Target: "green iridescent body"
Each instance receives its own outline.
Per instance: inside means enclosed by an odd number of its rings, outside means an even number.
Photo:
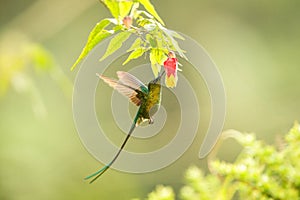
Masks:
[[[114,80],[101,75],[98,75],[101,79],[119,92],[125,96],[129,98],[130,101],[139,107],[136,115],[134,119],[131,127],[126,137],[119,150],[111,162],[96,172],[85,178],[86,179],[94,178],[89,182],[91,183],[101,176],[115,161],[121,152],[125,145],[135,128],[137,126],[143,122],[149,122],[150,125],[154,122],[152,117],[157,111],[160,105],[161,99],[161,86],[160,81],[164,71],[160,76],[153,80],[146,86],[134,76],[126,72],[117,72],[119,80]]]
[[[137,125],[145,121],[149,121],[150,124],[154,122],[153,121],[152,117],[157,111],[160,105],[161,99],[161,86],[159,82],[157,83],[149,83],[148,86],[148,94],[147,94],[140,92],[143,94],[140,94],[142,101],[142,102],[138,111],[137,114],[138,119],[137,120]]]

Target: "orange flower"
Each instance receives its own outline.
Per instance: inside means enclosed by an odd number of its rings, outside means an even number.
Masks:
[[[177,75],[178,65],[178,61],[174,52],[170,51],[168,54],[168,58],[167,59],[164,63],[164,67],[166,72],[165,81],[166,86],[170,88],[172,88],[176,87],[177,82],[178,78]]]

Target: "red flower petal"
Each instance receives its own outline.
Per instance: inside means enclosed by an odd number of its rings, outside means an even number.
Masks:
[[[164,62],[164,66],[167,76],[170,76],[172,73],[175,77],[177,70],[177,58],[169,58]]]
[[[164,66],[166,73],[166,77],[165,82],[166,86],[172,88],[176,86],[178,78],[177,75],[178,65],[177,58],[173,57],[166,58],[168,59],[164,62]]]

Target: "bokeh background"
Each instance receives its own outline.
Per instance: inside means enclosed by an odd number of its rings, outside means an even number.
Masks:
[[[90,31],[99,20],[110,15],[103,5],[95,0],[29,0],[25,1],[11,0],[1,0],[0,13],[0,175],[0,200],[49,199],[130,199],[136,197],[144,197],[158,184],[172,185],[176,190],[182,186],[184,172],[187,167],[194,164],[206,171],[207,167],[206,160],[198,160],[198,152],[203,136],[201,130],[207,128],[209,116],[209,98],[204,86],[198,86],[203,88],[203,97],[199,104],[205,116],[199,129],[199,134],[190,149],[179,160],[168,167],[159,171],[147,174],[128,174],[111,170],[97,182],[91,185],[81,179],[102,165],[89,154],[81,143],[75,128],[72,113],[72,87],[77,71],[70,71],[70,67],[76,59],[85,43]],[[280,1],[236,0],[224,2],[220,0],[204,1],[187,0],[183,1],[175,0],[151,0],[169,28],[182,32],[192,37],[205,48],[217,65],[223,78],[227,96],[227,114],[224,129],[235,129],[245,132],[253,132],[268,143],[274,143],[277,136],[286,133],[295,120],[300,120],[300,90],[299,83],[300,50],[299,1],[295,0]],[[233,141],[226,141],[221,148],[220,158],[227,160],[233,160],[240,150]]]

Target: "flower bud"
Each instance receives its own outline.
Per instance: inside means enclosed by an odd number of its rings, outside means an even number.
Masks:
[[[133,21],[131,17],[129,16],[127,16],[123,18],[123,23],[124,25],[128,30],[131,26]]]

